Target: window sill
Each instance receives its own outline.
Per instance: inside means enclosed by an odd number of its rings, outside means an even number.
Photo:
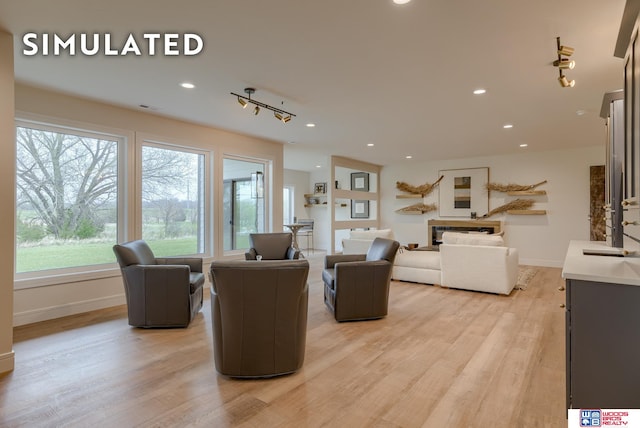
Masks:
[[[80,272],[68,272],[57,274],[44,274],[41,276],[32,276],[37,273],[30,274],[29,277],[16,279],[14,281],[14,290],[34,288],[63,284],[89,281],[99,279],[116,277],[120,277],[121,273],[119,267],[107,267],[91,270],[87,270]]]

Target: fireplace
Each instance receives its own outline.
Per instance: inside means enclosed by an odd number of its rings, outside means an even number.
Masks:
[[[490,234],[502,232],[502,221],[480,220],[428,220],[428,242],[430,246],[436,247],[442,242],[442,233],[447,231],[468,233],[469,232],[485,232]]]

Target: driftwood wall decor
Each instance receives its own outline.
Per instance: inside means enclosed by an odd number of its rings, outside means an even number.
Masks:
[[[519,210],[526,210],[530,208],[536,202],[532,199],[517,199],[498,207],[491,210],[486,214],[481,217],[486,218],[500,213],[504,213],[508,211]]]
[[[487,190],[492,191],[504,192],[525,191],[529,191],[533,190],[539,186],[548,182],[545,180],[538,183],[530,185],[508,184],[492,183],[490,182],[486,184]]]
[[[430,204],[418,203],[413,205],[412,205],[396,210],[396,212],[401,213],[407,213],[412,214],[414,213],[419,214],[423,214],[427,212],[434,211],[438,208],[435,204]]]
[[[422,185],[418,186],[414,186],[404,182],[396,182],[396,186],[399,190],[413,194],[418,194],[423,196],[423,197],[431,193],[443,178],[445,176],[440,176],[437,181],[431,184],[430,183],[426,183]]]

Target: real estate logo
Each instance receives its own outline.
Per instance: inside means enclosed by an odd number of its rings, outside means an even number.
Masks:
[[[22,38],[23,46],[22,53],[26,56],[58,56],[63,55],[74,56],[78,55],[85,56],[94,56],[98,55],[115,56],[195,56],[204,50],[204,40],[200,35],[193,33],[145,33],[141,35],[128,34],[119,41],[109,33],[84,33],[65,35],[54,33],[40,33],[30,32],[24,34]]]
[[[599,409],[580,409],[580,427],[601,427],[602,418],[601,420],[602,411]]]

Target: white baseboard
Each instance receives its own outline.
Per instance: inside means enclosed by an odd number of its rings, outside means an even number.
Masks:
[[[519,263],[521,265],[528,265],[535,266],[546,267],[563,268],[564,261],[549,260],[541,259],[526,259],[520,258]]]
[[[84,301],[74,302],[57,306],[52,306],[18,313],[14,313],[14,326],[18,326],[77,314],[124,304],[126,303],[125,294],[118,294],[118,295],[103,297]]]
[[[11,352],[0,354],[0,373],[10,372],[10,371],[14,370],[15,355],[13,349]]]

